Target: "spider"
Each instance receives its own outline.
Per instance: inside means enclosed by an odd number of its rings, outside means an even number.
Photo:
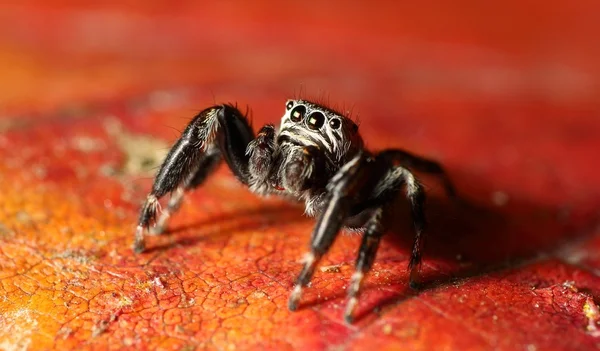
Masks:
[[[455,191],[442,167],[437,163],[398,149],[389,149],[376,153],[367,150],[359,133],[357,124],[346,115],[318,103],[300,99],[286,101],[285,110],[278,130],[271,124],[264,125],[256,136],[245,114],[230,104],[216,105],[203,110],[193,118],[169,152],[155,178],[153,186],[141,210],[133,247],[136,254],[145,250],[144,231],[153,223],[152,234],[162,234],[170,216],[179,208],[185,192],[200,186],[223,158],[236,177],[253,192],[262,196],[278,195],[304,202],[306,215],[318,217],[311,239],[309,250],[303,258],[303,266],[290,295],[288,306],[291,311],[297,310],[303,288],[309,283],[321,258],[327,253],[342,227],[362,231],[363,236],[348,290],[348,300],[344,315],[346,322],[351,323],[364,276],[370,271],[382,236],[386,232],[385,219],[394,216],[390,206],[404,188],[411,207],[415,236],[408,266],[411,288],[417,285],[425,220],[423,209],[425,194],[422,186],[409,169],[438,175],[450,197],[455,195]],[[168,193],[172,193],[168,204],[157,220],[158,200]]]

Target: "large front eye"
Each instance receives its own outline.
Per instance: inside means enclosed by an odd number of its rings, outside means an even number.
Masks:
[[[306,108],[302,105],[297,105],[290,113],[290,119],[294,122],[299,122],[303,120],[306,113]]]
[[[323,113],[319,112],[314,112],[309,115],[309,116],[306,122],[309,128],[313,130],[315,130],[319,129],[323,126],[325,119],[325,117]]]

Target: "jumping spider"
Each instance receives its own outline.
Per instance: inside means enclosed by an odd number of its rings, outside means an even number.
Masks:
[[[293,198],[304,202],[307,215],[319,217],[312,235],[309,252],[304,257],[302,270],[297,279],[289,300],[289,310],[296,310],[301,296],[302,288],[308,284],[321,258],[329,249],[343,226],[364,231],[355,268],[348,290],[348,303],[345,312],[346,321],[351,322],[364,275],[371,269],[381,238],[385,231],[385,219],[393,216],[390,205],[403,188],[411,205],[415,236],[409,263],[411,287],[417,282],[425,220],[423,210],[425,196],[422,186],[409,169],[430,173],[440,177],[448,194],[454,196],[454,190],[445,173],[438,163],[411,154],[402,150],[390,149],[375,153],[366,150],[356,124],[348,117],[325,106],[305,100],[288,100],[279,130],[270,124],[263,126],[255,137],[247,117],[234,106],[227,104],[210,107],[200,112],[188,125],[170,151],[156,176],[153,187],[142,208],[135,236],[134,251],[139,253],[145,250],[144,231],[155,222],[152,233],[163,233],[169,217],[179,208],[185,192],[201,185],[223,158],[237,178],[253,192],[263,196],[274,194]],[[169,203],[156,222],[158,200],[168,193],[172,193]]]

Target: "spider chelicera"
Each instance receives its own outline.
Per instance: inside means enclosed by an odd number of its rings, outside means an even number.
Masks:
[[[408,266],[411,286],[416,285],[421,258],[421,250],[425,220],[423,210],[425,196],[422,186],[410,170],[415,170],[439,176],[448,194],[453,197],[455,192],[446,174],[438,163],[398,149],[389,149],[376,153],[366,150],[356,124],[347,116],[323,105],[305,100],[289,100],[278,131],[271,123],[261,128],[256,137],[246,116],[234,106],[228,104],[209,107],[195,116],[171,149],[156,176],[152,189],[142,208],[135,236],[134,251],[139,253],[145,250],[144,231],[153,223],[152,233],[158,234],[164,231],[169,217],[179,208],[185,192],[201,185],[223,158],[237,178],[253,192],[262,195],[280,195],[304,202],[307,215],[318,217],[311,239],[309,250],[303,260],[303,266],[289,298],[289,310],[297,310],[303,287],[309,283],[322,256],[328,251],[342,227],[364,231],[348,292],[348,301],[344,316],[347,322],[352,322],[362,280],[371,268],[382,236],[385,232],[386,218],[393,216],[390,206],[404,188],[412,210],[415,236]],[[156,220],[158,200],[168,193],[172,194],[167,206]]]

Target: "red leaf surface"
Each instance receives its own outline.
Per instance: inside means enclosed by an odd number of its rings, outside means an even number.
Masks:
[[[600,143],[600,52],[598,6],[576,1],[565,4],[508,2],[495,8],[477,3],[359,5],[339,2],[282,5],[275,2],[201,4],[194,2],[105,3],[101,6],[57,1],[4,4],[0,24],[0,160],[0,348],[8,350],[37,349],[284,349],[345,350],[363,349],[538,350],[596,349],[600,343],[600,256],[598,151]],[[361,297],[356,324],[346,325],[342,318],[344,299],[360,237],[340,235],[306,292],[299,312],[288,312],[286,301],[314,224],[298,206],[276,199],[259,199],[239,184],[225,167],[189,197],[170,225],[170,235],[148,238],[149,252],[135,256],[130,249],[139,206],[151,185],[153,171],[193,113],[217,101],[234,101],[252,108],[255,128],[267,122],[278,122],[286,99],[299,91],[308,96],[327,96],[360,114],[362,132],[370,148],[401,147],[442,161],[468,205],[457,205],[445,200],[435,180],[424,178],[430,194],[428,213],[430,225],[422,272],[426,285],[417,293],[407,288],[406,268],[411,235],[408,219],[402,213],[380,250]]]

